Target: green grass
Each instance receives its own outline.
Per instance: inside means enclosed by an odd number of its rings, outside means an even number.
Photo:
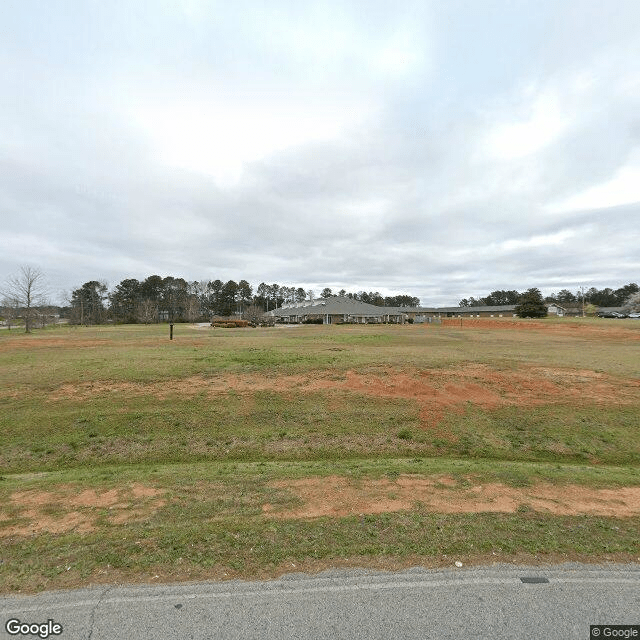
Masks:
[[[589,461],[595,463],[640,465],[640,414],[637,406],[610,406],[605,409],[599,405],[574,406],[559,405],[526,408],[510,407],[488,411],[469,408],[464,414],[448,414],[443,422],[443,430],[453,433],[454,443],[442,443],[448,454],[454,448],[455,454],[475,458],[488,458],[512,460],[567,461]]]
[[[264,486],[271,481],[311,477],[343,476],[355,479],[377,479],[408,474],[426,476],[449,475],[466,487],[469,481],[501,482],[509,486],[519,487],[542,482],[558,485],[577,484],[595,488],[640,486],[640,474],[636,468],[625,466],[532,462],[517,462],[456,458],[390,457],[304,461],[241,462],[231,461],[212,461],[166,464],[119,464],[97,468],[81,467],[6,475],[0,482],[0,497],[5,504],[11,492],[40,490],[53,491],[65,485],[108,490],[124,484],[139,482],[164,490],[176,492],[187,491],[210,483],[224,487],[225,495],[233,496],[242,493],[244,486]],[[257,497],[258,501],[266,501],[265,494]],[[208,495],[202,499],[208,500],[212,497]]]
[[[418,412],[415,404],[398,399],[377,399],[353,394],[299,393],[280,394],[268,391],[258,391],[247,395],[228,393],[214,397],[131,397],[115,403],[112,397],[99,397],[90,401],[43,402],[35,408],[30,400],[13,401],[1,424],[6,442],[0,456],[1,472],[17,472],[131,462],[139,463],[172,462],[209,459],[220,460],[318,459],[359,455],[396,454],[398,445],[397,430],[409,426],[418,429]]]
[[[153,327],[140,337],[145,344],[141,347],[128,334],[126,341],[116,334],[120,327],[116,327],[102,333],[88,329],[78,336],[79,328],[69,336],[68,347],[38,347],[38,337],[31,338],[34,349],[7,350],[1,357],[0,384],[30,391],[47,391],[66,383],[78,383],[95,380],[123,381],[140,383],[167,380],[195,375],[215,375],[222,372],[244,372],[267,371],[277,373],[292,373],[337,365],[340,353],[330,352],[303,351],[267,338],[264,345],[248,342],[246,337],[234,337],[233,330],[213,330],[232,332],[221,336],[206,334],[202,337],[192,329],[189,344],[180,344],[177,339],[171,343]],[[100,340],[95,346],[74,345],[75,339],[81,342]],[[0,349],[5,341],[0,340]],[[114,338],[107,341],[106,336]]]
[[[108,508],[94,510],[96,531],[3,539],[3,562],[0,566],[0,591],[35,590],[105,579],[147,580],[159,573],[167,579],[274,575],[291,566],[324,566],[355,559],[358,563],[418,561],[449,565],[453,557],[481,561],[506,559],[515,554],[546,557],[625,557],[640,553],[637,535],[640,518],[609,518],[586,516],[554,516],[522,509],[512,514],[433,514],[418,505],[410,511],[308,520],[264,520],[261,506],[267,503],[283,508],[297,507],[295,495],[272,484],[277,480],[342,475],[361,485],[384,476],[393,481],[402,473],[417,477],[444,474],[457,480],[452,492],[476,482],[501,482],[514,487],[527,487],[541,480],[556,485],[575,484],[598,487],[640,485],[640,476],[629,468],[459,460],[402,458],[398,459],[324,462],[248,463],[212,463],[107,467],[10,476],[0,483],[0,504],[7,504],[13,492],[60,492],[68,489],[105,491],[139,482],[160,491],[165,505],[147,516],[129,521],[125,527],[110,523]],[[6,524],[21,524],[18,513]]]
[[[190,398],[170,397],[162,399],[147,396],[131,397],[116,403],[108,396],[89,401],[42,402],[38,407],[26,400],[10,402],[11,408],[0,421],[5,445],[0,452],[0,472],[9,473],[125,463],[182,462],[208,460],[268,461],[273,460],[327,460],[362,457],[435,456],[506,460],[580,462],[640,465],[640,444],[637,407],[610,407],[588,406],[577,408],[561,405],[527,408],[510,407],[489,411],[472,408],[460,413],[450,412],[434,431],[421,427],[417,402],[395,398],[373,398],[350,392],[319,393],[258,391],[247,394],[225,393],[213,398],[201,395]]]
[[[430,558],[448,566],[457,558],[487,558],[493,561],[508,560],[513,554],[552,558],[634,558],[638,551],[637,534],[640,518],[629,518],[612,525],[610,519],[595,517],[564,517],[527,513],[501,515],[483,514],[442,515],[416,511],[410,512],[305,521],[281,521],[265,524],[260,520],[248,518],[234,524],[223,520],[187,524],[154,522],[147,526],[128,527],[125,533],[101,530],[100,534],[65,534],[55,537],[39,536],[11,541],[3,547],[8,561],[0,566],[0,583],[9,591],[42,589],[91,581],[120,580],[124,576],[130,580],[177,579],[188,577],[258,577],[303,569],[315,561],[326,567],[348,559],[366,565],[381,557],[393,558],[395,563],[402,563],[403,559]]]
[[[25,525],[24,511],[11,498],[24,492],[105,491],[141,483],[160,490],[167,502],[144,519],[121,524],[110,522],[108,507],[93,515],[94,531],[1,537],[0,591],[77,585],[100,579],[177,578],[274,575],[290,566],[328,566],[342,561],[400,563],[409,558],[438,563],[455,554],[486,559],[528,554],[606,557],[638,553],[638,517],[618,518],[552,516],[523,509],[514,514],[433,514],[418,505],[404,512],[358,517],[270,520],[261,513],[264,503],[292,509],[299,498],[270,484],[279,479],[342,476],[362,481],[406,475],[451,477],[460,486],[497,482],[513,487],[529,487],[541,482],[606,488],[640,485],[640,339],[640,322],[548,320],[543,330],[426,326],[309,326],[289,328],[199,330],[178,324],[170,342],[166,326],[61,327],[32,333],[1,332],[0,344],[0,528]],[[605,375],[608,385],[600,399],[582,397],[577,386],[573,403],[550,396],[535,404],[484,409],[469,403],[447,409],[438,420],[425,423],[418,398],[381,397],[340,388],[297,388],[295,381],[282,387],[234,389],[233,376],[276,382],[289,375],[306,380],[343,381],[349,370],[383,379],[397,372],[428,372],[432,378],[469,364],[478,364],[506,376],[538,367]],[[231,384],[222,391],[210,392],[206,382]],[[623,391],[624,402],[608,398],[613,387]],[[193,379],[205,382],[189,393]],[[43,515],[57,516],[52,505]]]

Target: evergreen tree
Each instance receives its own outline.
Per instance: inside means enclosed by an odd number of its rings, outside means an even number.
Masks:
[[[104,303],[107,298],[107,286],[105,282],[91,281],[83,284],[83,286],[73,291],[71,296],[72,318],[72,323],[90,325],[101,324],[106,318],[106,311]]]
[[[135,323],[138,319],[137,311],[141,296],[141,283],[136,279],[125,279],[120,282],[108,296],[111,314],[114,321],[126,323]]]
[[[515,310],[516,314],[522,318],[539,318],[547,316],[547,307],[544,302],[541,292],[538,288],[531,288],[520,295],[520,302],[516,305]]]

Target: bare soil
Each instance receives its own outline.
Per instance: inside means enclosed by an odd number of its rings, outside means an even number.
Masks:
[[[435,513],[479,513],[488,512],[513,513],[523,508],[558,515],[592,515],[624,518],[640,514],[640,487],[628,487],[613,489],[597,489],[575,485],[540,484],[515,488],[500,483],[474,484],[444,476],[422,476],[405,474],[395,478],[356,480],[340,476],[312,477],[271,482],[269,487],[289,491],[302,504],[290,509],[264,504],[262,508],[265,518],[292,519],[374,514],[411,510],[416,507]],[[167,503],[163,491],[134,482],[125,487],[99,491],[68,485],[59,487],[54,491],[20,491],[12,493],[5,508],[0,511],[0,537],[23,537],[41,533],[61,534],[68,532],[86,533],[97,530],[103,524],[122,525],[147,519]]]
[[[339,476],[278,481],[271,484],[274,488],[285,489],[293,493],[304,504],[294,509],[276,509],[270,504],[263,505],[263,511],[267,517],[282,519],[329,517],[371,514],[409,510],[417,506],[434,513],[472,513],[491,512],[512,513],[524,508],[556,515],[591,515],[617,517],[628,517],[640,514],[640,487],[629,487],[614,489],[596,489],[574,485],[559,486],[548,484],[538,484],[522,488],[510,487],[500,483],[489,483],[484,485],[462,486],[448,476],[432,477],[402,475],[395,480],[383,479],[358,482]]]
[[[0,537],[17,536],[26,536],[41,532],[62,533],[73,531],[81,533],[95,530],[98,526],[97,519],[104,515],[109,523],[118,524],[147,518],[167,502],[160,497],[164,492],[138,483],[134,483],[126,487],[111,489],[103,492],[87,489],[81,490],[74,486],[61,486],[55,491],[20,491],[11,494],[8,507],[12,512],[11,516],[0,511]],[[2,527],[2,521],[19,518],[21,523]]]
[[[482,364],[468,364],[456,368],[444,369],[405,369],[381,368],[375,373],[365,373],[349,370],[338,380],[335,372],[323,372],[275,377],[256,374],[231,374],[208,378],[196,376],[146,384],[125,382],[99,381],[62,385],[48,396],[50,401],[71,399],[81,401],[104,395],[132,396],[149,395],[162,399],[172,396],[191,397],[204,392],[212,397],[231,392],[247,394],[265,390],[283,392],[341,391],[376,397],[412,399],[418,403],[423,427],[435,426],[446,411],[461,411],[470,405],[484,409],[491,409],[509,406],[532,406],[554,403],[575,402],[595,404],[632,404],[640,402],[640,380],[633,378],[622,378],[592,371],[544,367],[524,367],[511,371],[498,370]]]
[[[568,335],[586,337],[596,337],[604,339],[611,339],[640,340],[640,322],[637,327],[619,325],[616,319],[612,323],[587,325],[566,319],[561,322],[550,323],[540,320],[519,320],[508,318],[443,318],[440,326],[453,327],[488,329],[523,330],[543,331],[559,335]]]

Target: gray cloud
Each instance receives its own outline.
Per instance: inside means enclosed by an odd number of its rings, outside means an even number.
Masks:
[[[449,304],[496,289],[537,286],[546,291],[584,286],[618,286],[638,279],[640,187],[633,187],[634,170],[640,178],[640,10],[635,2],[604,3],[542,2],[499,3],[491,8],[464,2],[432,6],[422,2],[384,3],[323,3],[307,5],[241,3],[230,8],[203,2],[167,2],[158,3],[22,3],[7,9],[0,46],[0,67],[10,99],[0,104],[0,275],[12,273],[24,262],[38,264],[56,289],[73,289],[89,279],[105,279],[113,285],[124,278],[171,274],[189,279],[230,278],[298,285],[411,293],[427,304]]]

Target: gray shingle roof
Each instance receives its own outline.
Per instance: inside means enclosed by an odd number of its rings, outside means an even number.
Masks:
[[[312,304],[309,301],[279,308],[268,313],[276,317],[291,316],[318,315],[342,315],[377,317],[389,315],[395,316],[402,315],[403,312],[391,307],[387,308],[366,303],[346,297],[331,296],[330,298],[314,300]]]
[[[465,307],[461,306],[451,307],[444,307],[435,309],[436,312],[447,313],[451,312],[454,313],[469,313],[492,312],[502,312],[515,311],[516,305],[485,305],[481,306],[471,306]]]
[[[421,307],[382,307],[366,303],[346,297],[332,296],[328,298],[291,304],[271,311],[267,315],[277,317],[321,315],[339,315],[377,317],[388,316],[398,316],[408,313],[476,313],[487,312],[491,313],[514,312],[516,305],[507,305],[462,307],[458,306],[433,308]]]
[[[396,311],[400,313],[431,313],[439,311],[435,308],[418,307],[402,306],[400,307],[386,307],[387,310],[392,310]]]

